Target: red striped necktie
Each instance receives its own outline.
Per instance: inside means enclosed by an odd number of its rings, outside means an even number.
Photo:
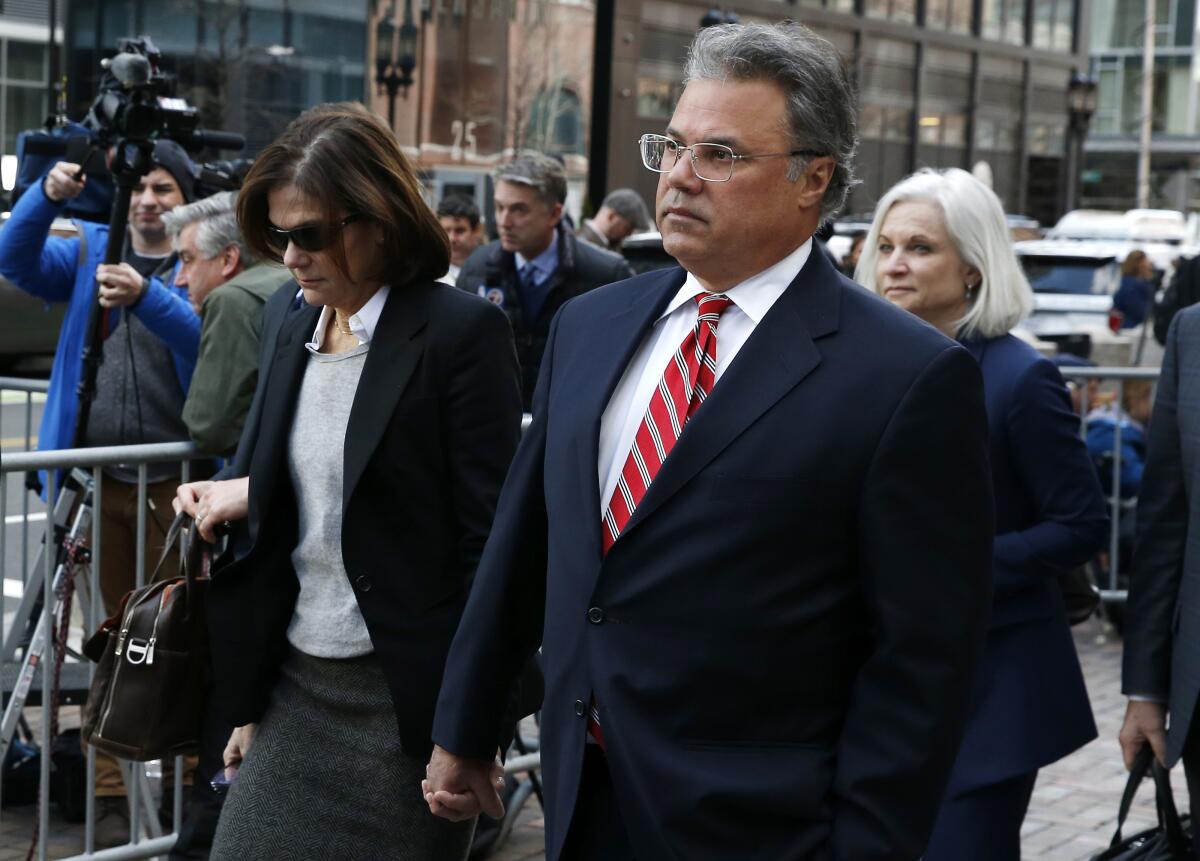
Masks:
[[[702,293],[693,298],[698,304],[698,316],[694,326],[671,357],[654,391],[602,520],[603,553],[607,554],[619,536],[680,436],[684,426],[710,394],[715,382],[717,353],[717,328],[721,314],[734,302],[724,294]],[[593,702],[587,730],[603,748],[604,743],[596,707]]]

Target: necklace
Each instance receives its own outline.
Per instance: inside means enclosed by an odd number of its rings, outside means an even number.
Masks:
[[[353,332],[349,324],[349,320],[345,320],[335,311],[335,326],[340,333],[347,336],[352,336]]]

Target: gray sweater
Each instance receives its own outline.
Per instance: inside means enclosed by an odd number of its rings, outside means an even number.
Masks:
[[[342,560],[342,512],[345,434],[351,409],[369,345],[362,345],[354,350],[338,354],[311,353],[299,394],[294,421],[289,435],[288,468],[298,503],[299,539],[291,558],[301,588],[287,634],[291,646],[312,656],[327,658],[348,658],[373,652],[373,646]]]

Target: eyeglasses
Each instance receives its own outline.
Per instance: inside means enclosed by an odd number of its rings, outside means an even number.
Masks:
[[[668,137],[645,133],[638,141],[644,166],[655,173],[667,173],[672,170],[683,152],[689,152],[694,173],[699,179],[710,182],[728,182],[731,178],[736,161],[765,158],[805,156],[819,156],[825,154],[810,150],[795,150],[787,152],[741,155],[726,145],[711,143],[698,143],[685,147]]]
[[[266,240],[270,247],[282,255],[290,242],[302,250],[311,253],[322,251],[329,246],[344,227],[363,218],[363,214],[359,213],[350,215],[335,224],[324,224],[306,225],[288,230],[284,230],[269,224],[266,231]]]

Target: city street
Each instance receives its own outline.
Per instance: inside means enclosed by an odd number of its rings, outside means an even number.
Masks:
[[[1082,750],[1042,771],[1023,830],[1023,857],[1029,861],[1085,861],[1108,845],[1115,827],[1117,807],[1126,776],[1115,739],[1126,703],[1119,690],[1121,641],[1105,635],[1101,622],[1094,620],[1075,629],[1075,635],[1101,737]],[[544,858],[544,820],[535,799],[524,807],[508,843],[492,857],[498,861],[536,861]],[[9,808],[0,813],[0,861],[17,861],[24,858],[35,819],[35,807]],[[52,813],[51,858],[63,858],[82,850],[82,826],[70,826]],[[1127,826],[1126,835],[1151,826],[1155,820],[1153,794],[1148,783],[1141,790]],[[1187,795],[1179,768],[1173,772],[1177,805],[1186,809]]]

